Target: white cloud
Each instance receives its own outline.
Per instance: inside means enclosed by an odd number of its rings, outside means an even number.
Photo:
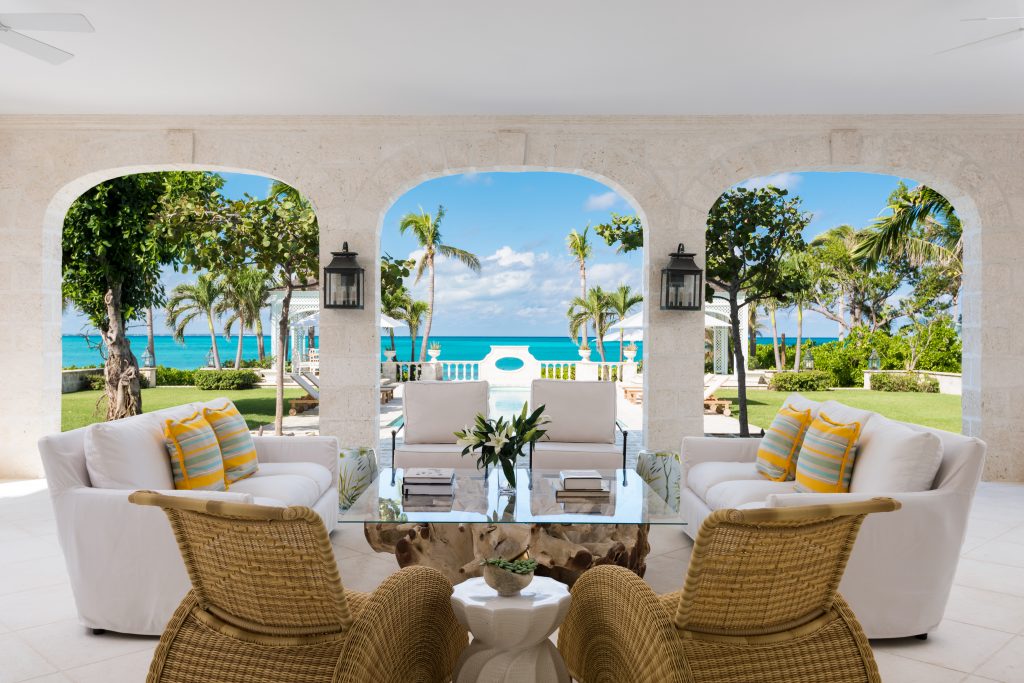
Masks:
[[[490,174],[481,174],[475,171],[471,171],[462,174],[458,179],[458,184],[463,185],[468,185],[479,184],[485,186],[491,186],[493,183],[493,176]]]
[[[738,187],[743,187],[750,190],[773,186],[781,189],[794,190],[800,183],[802,178],[799,174],[786,172],[771,175],[754,177],[738,184]]]
[[[505,267],[515,265],[521,265],[529,268],[533,266],[537,256],[532,252],[517,252],[508,246],[502,246],[492,255],[485,257],[484,262],[494,262],[501,267]]]
[[[610,191],[600,194],[590,194],[584,204],[584,211],[604,211],[609,209],[616,205],[621,199],[614,191]]]

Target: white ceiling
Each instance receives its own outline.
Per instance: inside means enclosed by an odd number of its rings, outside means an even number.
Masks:
[[[54,67],[0,45],[0,114],[541,114],[1024,113],[1024,40],[938,55],[937,51],[1024,25],[1018,22],[960,22],[961,17],[1024,14],[1014,0],[861,0],[841,3],[833,0],[517,0],[291,0],[0,0],[0,12],[84,12],[96,28],[96,34],[30,33],[77,55],[68,63]]]

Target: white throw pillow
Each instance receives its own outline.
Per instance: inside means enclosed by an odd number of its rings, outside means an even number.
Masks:
[[[931,432],[919,431],[875,414],[861,436],[850,487],[850,493],[888,493],[911,492],[930,490],[942,460],[943,452],[941,440]]]
[[[84,444],[86,467],[93,487],[112,489],[175,489],[169,459],[164,443],[163,424],[166,419],[184,417],[193,413],[195,409],[191,404],[108,422],[95,423],[86,429]]]
[[[860,424],[862,436],[865,429],[874,416],[878,415],[877,413],[867,410],[852,407],[834,400],[830,400],[821,403],[819,410],[827,415],[834,422],[845,424],[856,422]]]
[[[783,401],[783,406],[790,406],[799,411],[810,410],[812,419],[817,416],[822,403],[808,399],[797,392],[793,392]]]
[[[472,427],[478,414],[488,415],[488,392],[489,384],[485,381],[460,382],[428,381],[406,382],[404,386],[405,444],[452,444],[456,442],[455,431],[460,431],[467,425]]]

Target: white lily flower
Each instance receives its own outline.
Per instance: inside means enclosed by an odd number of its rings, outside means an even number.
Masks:
[[[538,426],[550,423],[552,421],[549,415],[543,413],[538,419],[537,424]]]
[[[484,444],[484,445],[492,447],[497,451],[500,451],[503,446],[508,442],[508,439],[503,436],[498,434],[494,434],[491,439]]]
[[[478,440],[467,424],[462,432],[463,436],[457,438],[457,446],[464,448],[468,446],[473,446],[478,445]]]

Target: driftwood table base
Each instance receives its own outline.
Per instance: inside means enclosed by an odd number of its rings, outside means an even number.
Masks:
[[[510,559],[520,555],[528,546],[530,557],[538,561],[537,575],[550,577],[571,586],[582,573],[594,566],[609,564],[625,567],[642,577],[646,569],[645,559],[649,552],[648,524],[578,524],[400,523],[366,523],[363,528],[368,542],[375,551],[393,553],[400,567],[422,565],[440,570],[454,585],[482,574],[480,560],[499,556]]]

